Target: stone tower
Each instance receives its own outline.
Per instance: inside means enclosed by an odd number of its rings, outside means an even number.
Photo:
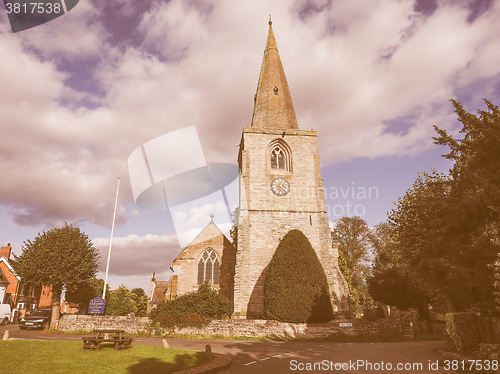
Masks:
[[[263,314],[263,287],[268,265],[282,238],[293,228],[303,232],[313,247],[326,273],[334,311],[343,311],[348,309],[348,287],[338,268],[338,250],[332,247],[331,232],[325,209],[324,193],[315,131],[299,129],[290,93],[273,33],[271,20],[269,22],[269,31],[258,83],[251,126],[244,128],[239,150],[240,184],[237,248],[234,284],[234,318],[261,318]]]

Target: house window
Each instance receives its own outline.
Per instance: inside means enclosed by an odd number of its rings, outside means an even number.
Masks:
[[[292,171],[291,162],[291,153],[290,149],[286,143],[282,139],[277,139],[269,144],[270,150],[270,165],[272,169],[285,170],[290,172]]]
[[[198,263],[198,284],[202,284],[207,280],[209,284],[219,284],[219,273],[220,263],[218,257],[216,253],[213,249],[209,248],[203,253]]]

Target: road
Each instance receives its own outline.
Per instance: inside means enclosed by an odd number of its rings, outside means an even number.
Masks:
[[[183,348],[204,351],[207,344],[210,344],[213,352],[223,354],[231,357],[234,365],[225,373],[236,373],[240,374],[253,373],[263,374],[268,373],[278,374],[283,373],[317,373],[322,372],[354,374],[408,373],[429,374],[456,373],[452,371],[447,371],[443,366],[444,358],[437,350],[447,347],[445,342],[408,342],[386,343],[344,343],[322,342],[262,342],[246,341],[212,340],[166,339],[172,348]],[[39,330],[19,330],[19,326],[0,326],[0,338],[5,330],[9,330],[10,338],[25,339],[54,340],[70,340],[81,341],[81,336],[61,334],[52,334],[43,332]],[[162,338],[148,338],[138,337],[134,339],[134,344],[140,344],[162,346]]]

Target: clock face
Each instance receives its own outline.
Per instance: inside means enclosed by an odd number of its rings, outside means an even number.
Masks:
[[[284,178],[279,177],[281,178],[275,178],[271,183],[271,188],[272,192],[278,196],[283,196],[287,194],[290,190],[290,185],[288,181]]]

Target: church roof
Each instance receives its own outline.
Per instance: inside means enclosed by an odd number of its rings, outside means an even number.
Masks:
[[[259,80],[254,102],[254,108],[251,127],[275,129],[298,129],[298,125],[288,85],[279,54],[275,38],[273,33],[271,20],[270,19],[268,36],[259,78]]]
[[[211,239],[216,237],[225,236],[219,228],[213,221],[213,218],[198,235],[193,240],[187,247],[197,244],[205,242]]]
[[[150,302],[164,302],[165,300],[165,291],[167,290],[170,281],[156,281],[155,284],[154,290]]]

